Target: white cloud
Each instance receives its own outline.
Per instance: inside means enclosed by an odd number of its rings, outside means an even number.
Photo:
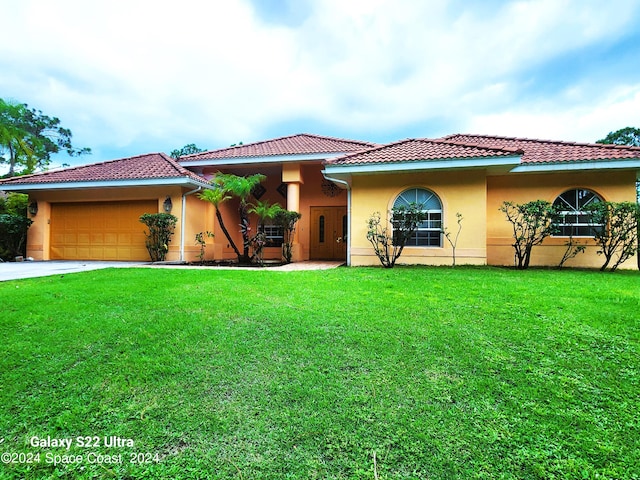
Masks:
[[[98,153],[87,161],[104,160],[100,155],[132,155],[144,150],[169,150],[192,142],[211,148],[273,136],[274,126],[295,124],[297,128],[282,135],[309,130],[306,125],[325,125],[370,140],[442,118],[459,130],[511,134],[585,140],[621,126],[637,125],[638,78],[626,78],[614,71],[599,74],[598,82],[579,76],[590,73],[546,69],[562,67],[561,59],[597,46],[614,45],[619,38],[632,35],[640,13],[635,1],[556,0],[467,2],[461,1],[418,2],[407,0],[317,0],[307,2],[294,23],[272,22],[274,16],[261,17],[248,0],[160,2],[148,0],[57,0],[0,0],[0,8],[10,17],[3,24],[3,36],[21,41],[0,43],[0,92],[58,117],[73,131],[77,146],[90,146]]]
[[[552,105],[523,105],[511,111],[475,116],[469,119],[465,126],[465,133],[476,133],[583,142],[594,142],[605,137],[608,133],[625,127],[638,125],[640,106],[640,84],[632,86],[619,87],[601,100],[592,104],[578,105],[565,109],[557,109]]]

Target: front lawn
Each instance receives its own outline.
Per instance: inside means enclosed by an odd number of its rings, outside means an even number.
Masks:
[[[0,359],[0,452],[23,454],[3,457],[0,478],[166,478],[275,479],[612,478],[640,479],[640,273],[603,274],[591,271],[521,271],[493,268],[358,268],[311,272],[242,271],[135,268],[107,270],[0,283],[2,355]],[[32,438],[73,439],[71,447],[31,446]],[[81,447],[78,437],[95,437],[98,446]],[[72,463],[53,465],[55,458]]]

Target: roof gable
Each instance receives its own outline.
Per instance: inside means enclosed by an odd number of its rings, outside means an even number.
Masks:
[[[241,145],[184,156],[180,158],[179,162],[187,162],[210,159],[214,159],[246,157],[262,157],[282,155],[297,155],[327,153],[334,154],[358,151],[375,146],[375,143],[359,141],[301,133],[294,135],[263,141]]]
[[[376,164],[395,162],[410,162],[444,160],[504,157],[510,157],[522,155],[522,151],[516,148],[504,147],[487,147],[452,143],[441,140],[423,139],[408,139],[396,142],[328,160],[326,165],[353,165]]]
[[[205,180],[182,166],[170,157],[163,153],[151,153],[127,158],[67,168],[11,178],[0,181],[0,187],[16,185],[39,184],[51,184],[83,182],[121,181],[160,179],[182,178],[205,184]]]

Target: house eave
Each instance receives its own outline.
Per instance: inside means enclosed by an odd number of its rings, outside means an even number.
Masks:
[[[204,179],[201,183],[193,179],[182,177],[173,177],[169,178],[160,178],[142,179],[120,180],[88,181],[55,182],[43,183],[30,183],[0,184],[0,190],[7,191],[15,191],[19,192],[53,190],[87,189],[106,188],[170,186],[200,187],[209,188],[213,188]]]
[[[188,161],[178,161],[184,167],[209,166],[221,166],[219,167],[255,164],[272,164],[294,162],[317,161],[321,161],[342,156],[348,152],[329,152],[327,153],[299,154],[256,156],[231,157],[221,158],[214,158]]]
[[[434,170],[500,167],[508,167],[520,164],[521,156],[506,156],[504,157],[468,158],[444,159],[417,161],[393,162],[343,165],[337,164],[325,164],[324,172],[328,175],[345,174],[360,174],[391,173]]]
[[[569,162],[547,163],[528,163],[519,165],[512,169],[510,173],[534,173],[571,171],[584,170],[601,170],[624,169],[640,169],[640,159],[626,159],[622,160],[617,160],[580,161]]]

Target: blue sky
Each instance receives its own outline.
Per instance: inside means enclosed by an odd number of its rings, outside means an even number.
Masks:
[[[0,0],[4,40],[0,45],[0,97],[28,104],[61,119],[62,125],[72,130],[76,147],[91,147],[93,154],[78,160],[59,155],[53,165],[95,162],[157,151],[168,152],[189,143],[210,149],[304,132],[385,143],[409,137],[436,137],[453,133],[475,133],[592,142],[621,127],[640,126],[640,4],[637,0],[533,0],[529,1],[419,0],[248,0],[162,2],[157,0]]]

